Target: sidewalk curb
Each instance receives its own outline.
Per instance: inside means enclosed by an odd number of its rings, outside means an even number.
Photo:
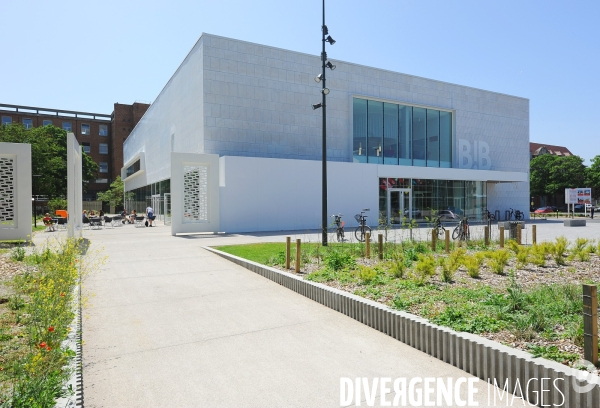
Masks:
[[[526,398],[533,404],[574,408],[595,406],[600,400],[600,379],[597,375],[574,369],[555,362],[541,358],[533,358],[530,353],[515,349],[470,333],[456,332],[448,328],[435,325],[427,320],[411,314],[391,309],[385,305],[321,284],[308,281],[295,275],[204,246],[203,248],[323,305],[341,313],[412,347],[460,369],[487,382],[496,380],[502,389],[507,382],[509,392],[514,393],[514,388],[518,385]]]

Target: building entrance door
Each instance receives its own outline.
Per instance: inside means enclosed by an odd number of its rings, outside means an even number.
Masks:
[[[389,224],[401,224],[404,217],[411,219],[413,218],[412,209],[412,189],[406,188],[392,189],[387,189],[387,218]]]

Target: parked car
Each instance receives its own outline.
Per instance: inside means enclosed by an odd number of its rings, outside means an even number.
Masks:
[[[542,207],[535,210],[534,213],[536,214],[540,214],[551,213],[555,212],[554,208],[551,206],[545,206],[547,207]]]
[[[409,210],[405,210],[404,212],[404,216],[408,218],[421,218],[422,215],[421,210],[413,208],[412,211],[412,217],[408,215],[410,214]]]
[[[575,204],[574,207],[574,212],[583,212],[585,211],[585,207],[584,204]]]
[[[441,220],[454,220],[459,218],[455,213],[450,210],[441,210],[438,212],[438,216],[439,214]]]

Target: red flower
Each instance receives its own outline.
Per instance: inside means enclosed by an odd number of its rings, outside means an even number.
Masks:
[[[44,348],[48,345],[44,342],[41,342],[39,345],[40,348]]]
[[[49,332],[53,332],[54,331],[54,327],[52,326],[51,325],[48,329]]]
[[[45,349],[48,351],[52,350],[51,349],[49,346]]]
[[[59,294],[61,295],[59,296],[64,297],[65,295],[65,293],[63,292]]]

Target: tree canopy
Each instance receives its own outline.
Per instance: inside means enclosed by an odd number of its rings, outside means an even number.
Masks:
[[[530,191],[531,195],[548,197],[559,193],[563,193],[566,188],[591,187],[587,183],[589,179],[589,170],[583,163],[583,159],[578,156],[557,156],[549,154],[543,154],[531,160],[530,167]],[[600,169],[600,162],[598,166]]]
[[[33,177],[32,184],[33,194],[40,195],[45,195],[50,198],[66,196],[67,192],[67,133],[62,129],[51,125],[29,129],[25,129],[21,124],[0,125],[0,142],[19,143],[26,143],[31,145],[32,175],[39,175],[39,177]],[[82,160],[82,177],[84,182],[83,187],[85,192],[87,182],[95,179],[99,166],[83,151]]]
[[[120,206],[123,202],[125,196],[130,196],[134,195],[130,192],[125,195],[124,189],[124,183],[119,175],[111,184],[109,190],[103,192],[99,192],[97,196],[99,200],[109,202],[111,206]]]
[[[592,189],[594,198],[598,198],[600,195],[600,155],[597,155],[592,159],[591,164],[587,169],[586,178],[586,187],[591,187]]]

